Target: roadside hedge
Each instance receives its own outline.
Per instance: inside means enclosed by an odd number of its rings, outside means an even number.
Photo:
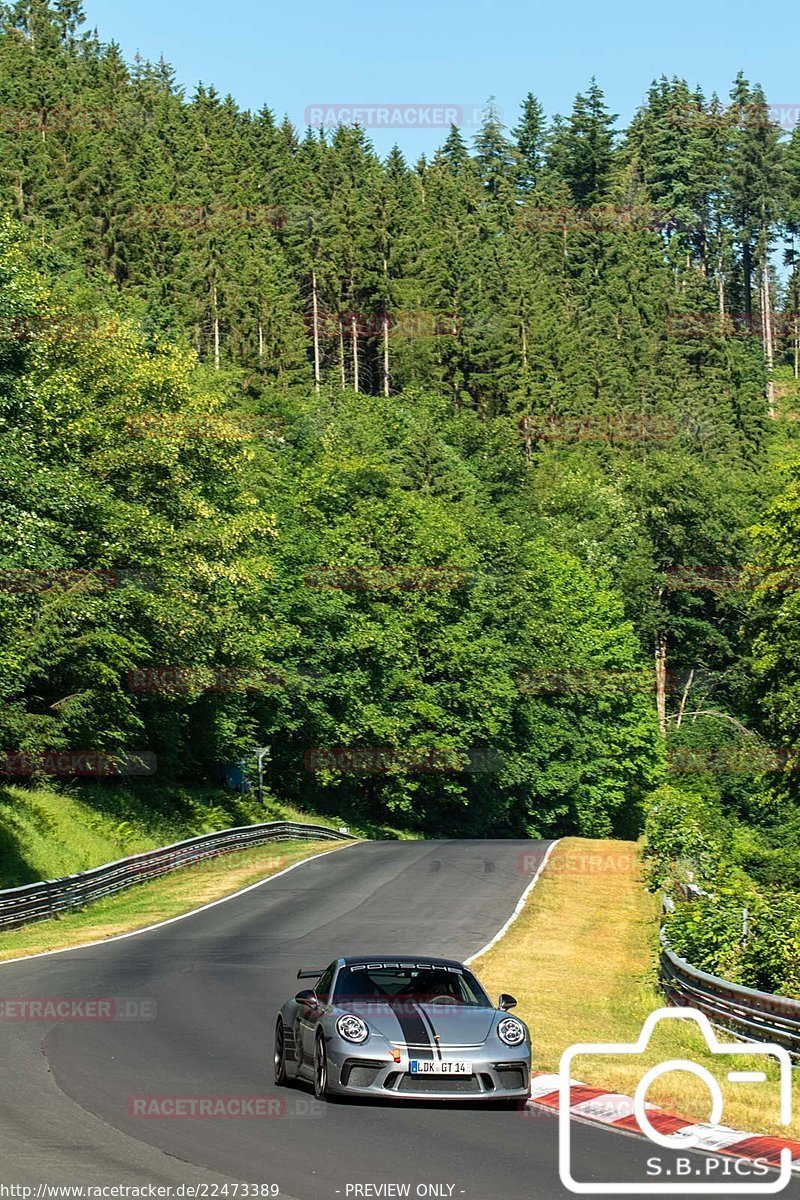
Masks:
[[[665,916],[665,927],[672,948],[694,966],[738,984],[781,995],[800,997],[800,895],[782,882],[776,865],[781,851],[768,845],[765,833],[729,815],[716,800],[665,784],[650,795],[647,802],[644,855],[650,888],[669,897],[675,906]],[[768,879],[754,878],[750,871],[759,860],[769,863]],[[797,847],[786,846],[786,859],[794,863]]]

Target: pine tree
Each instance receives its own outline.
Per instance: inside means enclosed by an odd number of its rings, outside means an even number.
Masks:
[[[491,96],[484,111],[482,125],[474,140],[476,161],[480,178],[487,192],[493,200],[506,199],[512,194],[516,176],[517,160],[515,148],[505,135],[494,98]]]
[[[522,111],[519,122],[513,131],[516,144],[518,159],[517,180],[519,188],[524,192],[528,192],[536,186],[544,165],[546,141],[546,125],[544,108],[532,92],[528,92],[521,107]]]
[[[466,144],[457,125],[451,125],[446,139],[441,148],[436,155],[434,161],[444,163],[452,174],[458,174],[470,165],[470,155]]]
[[[555,130],[550,152],[550,161],[562,175],[569,187],[576,205],[586,207],[603,203],[608,197],[612,181],[615,136],[613,128],[616,118],[606,107],[603,93],[593,77],[586,95],[577,94],[569,121],[562,127]]]
[[[752,283],[754,270],[765,271],[783,186],[782,157],[779,128],[771,121],[763,90],[758,86],[752,87],[740,72],[731,91],[731,150],[726,181],[729,207],[734,224],[736,241],[740,244],[742,256],[741,266],[745,320],[749,325],[753,322]]]

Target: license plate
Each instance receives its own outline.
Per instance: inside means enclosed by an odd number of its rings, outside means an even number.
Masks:
[[[449,1061],[417,1060],[411,1059],[410,1064],[410,1073],[418,1075],[472,1075],[472,1061]]]

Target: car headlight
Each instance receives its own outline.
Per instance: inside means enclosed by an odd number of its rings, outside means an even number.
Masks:
[[[525,1029],[521,1022],[515,1018],[511,1017],[503,1018],[498,1024],[497,1029],[498,1036],[505,1044],[511,1046],[516,1046],[521,1044],[525,1039]]]
[[[339,1017],[337,1021],[337,1030],[339,1034],[344,1040],[355,1043],[361,1043],[365,1041],[369,1035],[369,1031],[367,1025],[360,1017],[350,1014]]]

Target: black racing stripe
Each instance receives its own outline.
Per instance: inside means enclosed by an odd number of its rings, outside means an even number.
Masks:
[[[423,1048],[413,1049],[413,1057],[425,1060],[433,1060],[434,1056],[432,1038],[422,1012],[418,1006],[405,999],[394,1013],[400,1025],[406,1045],[412,1045]]]
[[[431,1017],[426,1011],[420,1010],[421,1016],[427,1028],[432,1047],[435,1048],[436,1055],[441,1059],[441,1050],[436,1035],[436,1031]]]

